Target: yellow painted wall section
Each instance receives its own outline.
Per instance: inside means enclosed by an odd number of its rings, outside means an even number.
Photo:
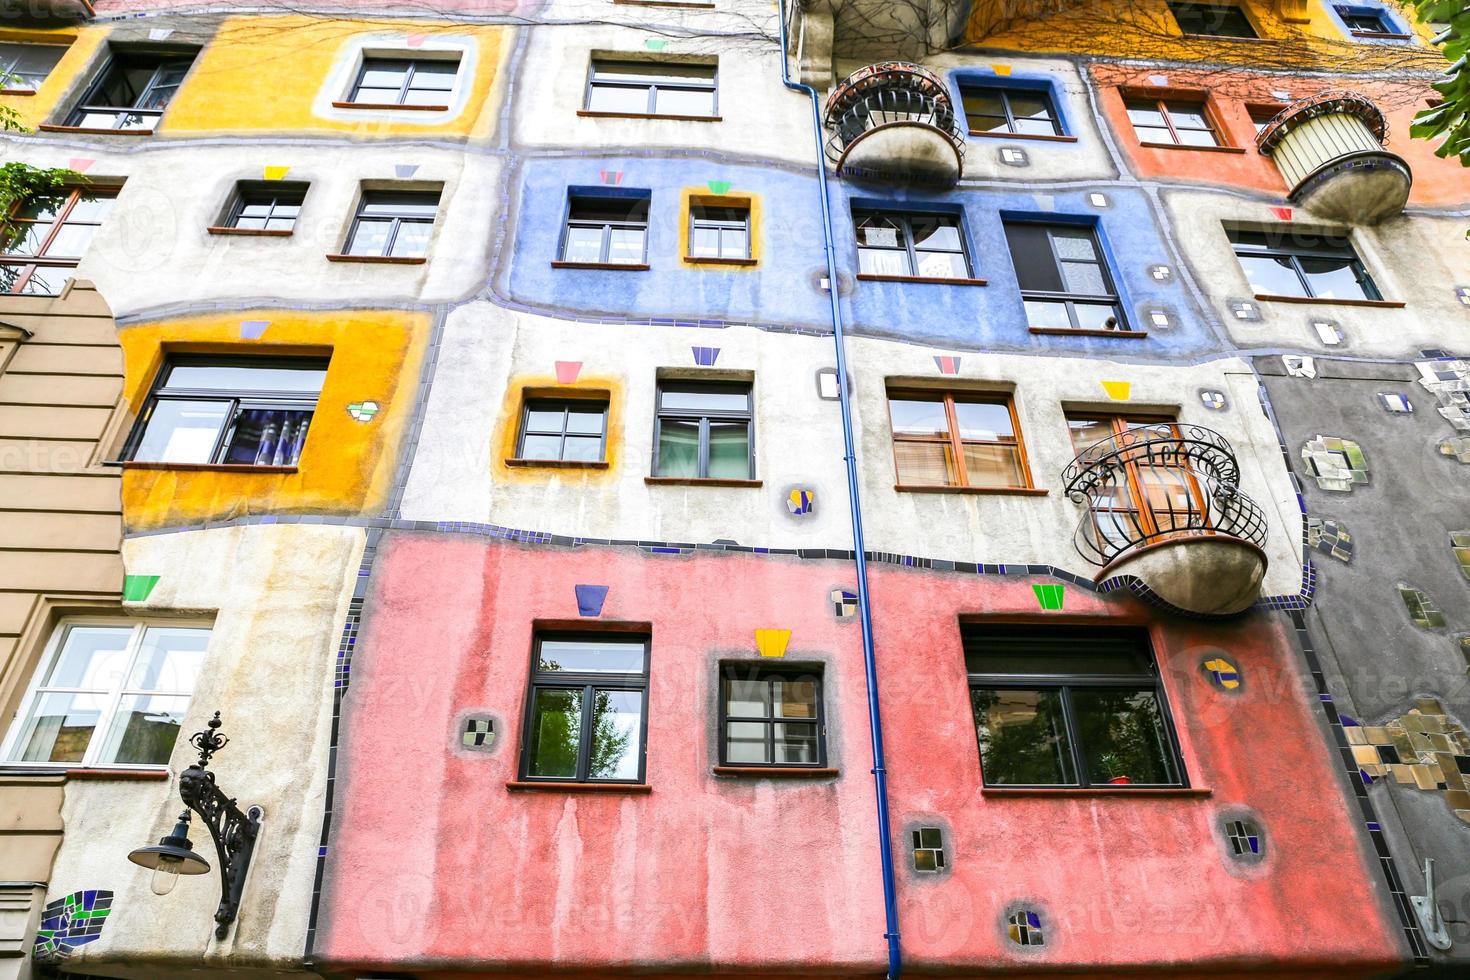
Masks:
[[[746,271],[755,267],[723,264],[692,257],[690,237],[691,225],[690,217],[693,205],[746,208],[749,213],[749,233],[750,259],[757,264],[762,256],[762,223],[763,209],[759,195],[733,190],[715,194],[707,187],[686,187],[681,190],[680,205],[679,252],[683,265],[726,270]]]
[[[158,132],[168,134],[320,131],[351,134],[365,138],[424,134],[487,135],[495,114],[486,105],[498,95],[497,79],[505,28],[402,20],[330,20],[306,16],[233,17],[222,23],[212,42],[204,49],[165,115]],[[447,44],[465,45],[475,58],[468,74],[463,60],[452,113],[331,108],[330,101],[347,99],[364,42],[368,53],[413,58],[416,44],[426,54]]]
[[[347,515],[379,513],[387,500],[405,427],[411,418],[421,362],[429,331],[428,315],[396,311],[303,312],[251,311],[247,314],[184,319],[127,327],[118,332],[125,355],[125,396],[134,415],[142,408],[166,353],[203,352],[231,355],[319,355],[330,349],[329,368],[296,473],[257,473],[211,469],[126,469],[123,484],[124,520],[130,530],[183,525],[257,514],[304,512]],[[348,404],[376,401],[380,410],[369,422],[358,421],[348,413]],[[270,321],[260,340],[241,340],[241,319]]]
[[[491,469],[496,482],[527,485],[544,484],[554,480],[565,484],[598,485],[616,481],[623,440],[623,417],[624,386],[618,377],[579,374],[575,382],[562,385],[555,376],[537,375],[522,375],[511,378],[504,395],[501,409],[491,443]],[[509,466],[503,461],[517,457],[523,405],[528,396],[534,400],[554,400],[559,396],[570,399],[600,395],[606,395],[608,406],[604,458],[608,467]]]
[[[92,27],[83,29],[29,30],[0,29],[0,42],[68,45],[68,50],[48,76],[34,95],[0,95],[0,104],[17,110],[23,125],[32,130],[52,115],[69,86],[90,66],[98,47],[106,38],[107,28]]]

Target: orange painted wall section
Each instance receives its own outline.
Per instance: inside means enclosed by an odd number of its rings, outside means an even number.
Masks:
[[[125,396],[134,417],[142,408],[167,352],[197,352],[230,355],[331,355],[327,374],[296,473],[257,473],[203,469],[126,469],[123,481],[124,521],[131,530],[197,523],[256,514],[304,512],[341,515],[379,512],[387,498],[405,425],[411,416],[418,375],[429,328],[428,315],[395,311],[361,311],[322,313],[255,311],[244,314],[167,321],[123,328],[118,332],[126,360]],[[349,403],[377,401],[380,411],[368,422],[357,421],[347,411]],[[241,319],[271,321],[260,340],[241,340]]]

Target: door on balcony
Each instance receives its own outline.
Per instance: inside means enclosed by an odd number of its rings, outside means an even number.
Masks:
[[[1161,417],[1088,414],[1068,414],[1068,423],[1075,452],[1106,468],[1106,473],[1091,492],[1090,542],[1109,562],[1131,547],[1141,547],[1177,532],[1209,528],[1201,488],[1181,433],[1173,420]]]

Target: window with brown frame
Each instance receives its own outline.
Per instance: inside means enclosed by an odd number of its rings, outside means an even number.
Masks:
[[[902,487],[1004,489],[1030,489],[1032,485],[1012,399],[1006,395],[969,392],[950,392],[896,389],[888,392],[898,486]]]
[[[1125,107],[1140,143],[1151,145],[1168,145],[1194,147],[1215,147],[1227,145],[1203,97],[1197,100],[1174,96],[1166,99],[1137,95],[1125,97]]]
[[[1257,134],[1261,133],[1265,128],[1286,106],[1280,103],[1260,103],[1247,105],[1247,107],[1254,129]]]
[[[1090,503],[1092,528],[1102,543],[1117,548],[1149,542],[1175,531],[1203,529],[1207,509],[1202,504],[1200,484],[1181,453],[1150,451],[1161,440],[1167,444],[1182,438],[1175,420],[1163,417],[1067,413],[1067,419],[1074,451],[1079,455],[1105,441],[1111,442],[1106,451],[1114,454],[1113,478],[1095,487]]]
[[[36,295],[59,295],[71,269],[76,267],[113,203],[117,190],[90,187],[65,189],[29,198],[14,209],[11,220],[13,229],[8,238],[0,241],[0,293]]]

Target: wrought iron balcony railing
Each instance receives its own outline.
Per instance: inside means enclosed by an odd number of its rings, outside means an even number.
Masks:
[[[965,144],[947,88],[940,77],[918,65],[905,62],[884,62],[863,67],[837,86],[827,101],[826,123],[831,132],[826,145],[826,156],[840,175],[949,184],[959,180]]]

